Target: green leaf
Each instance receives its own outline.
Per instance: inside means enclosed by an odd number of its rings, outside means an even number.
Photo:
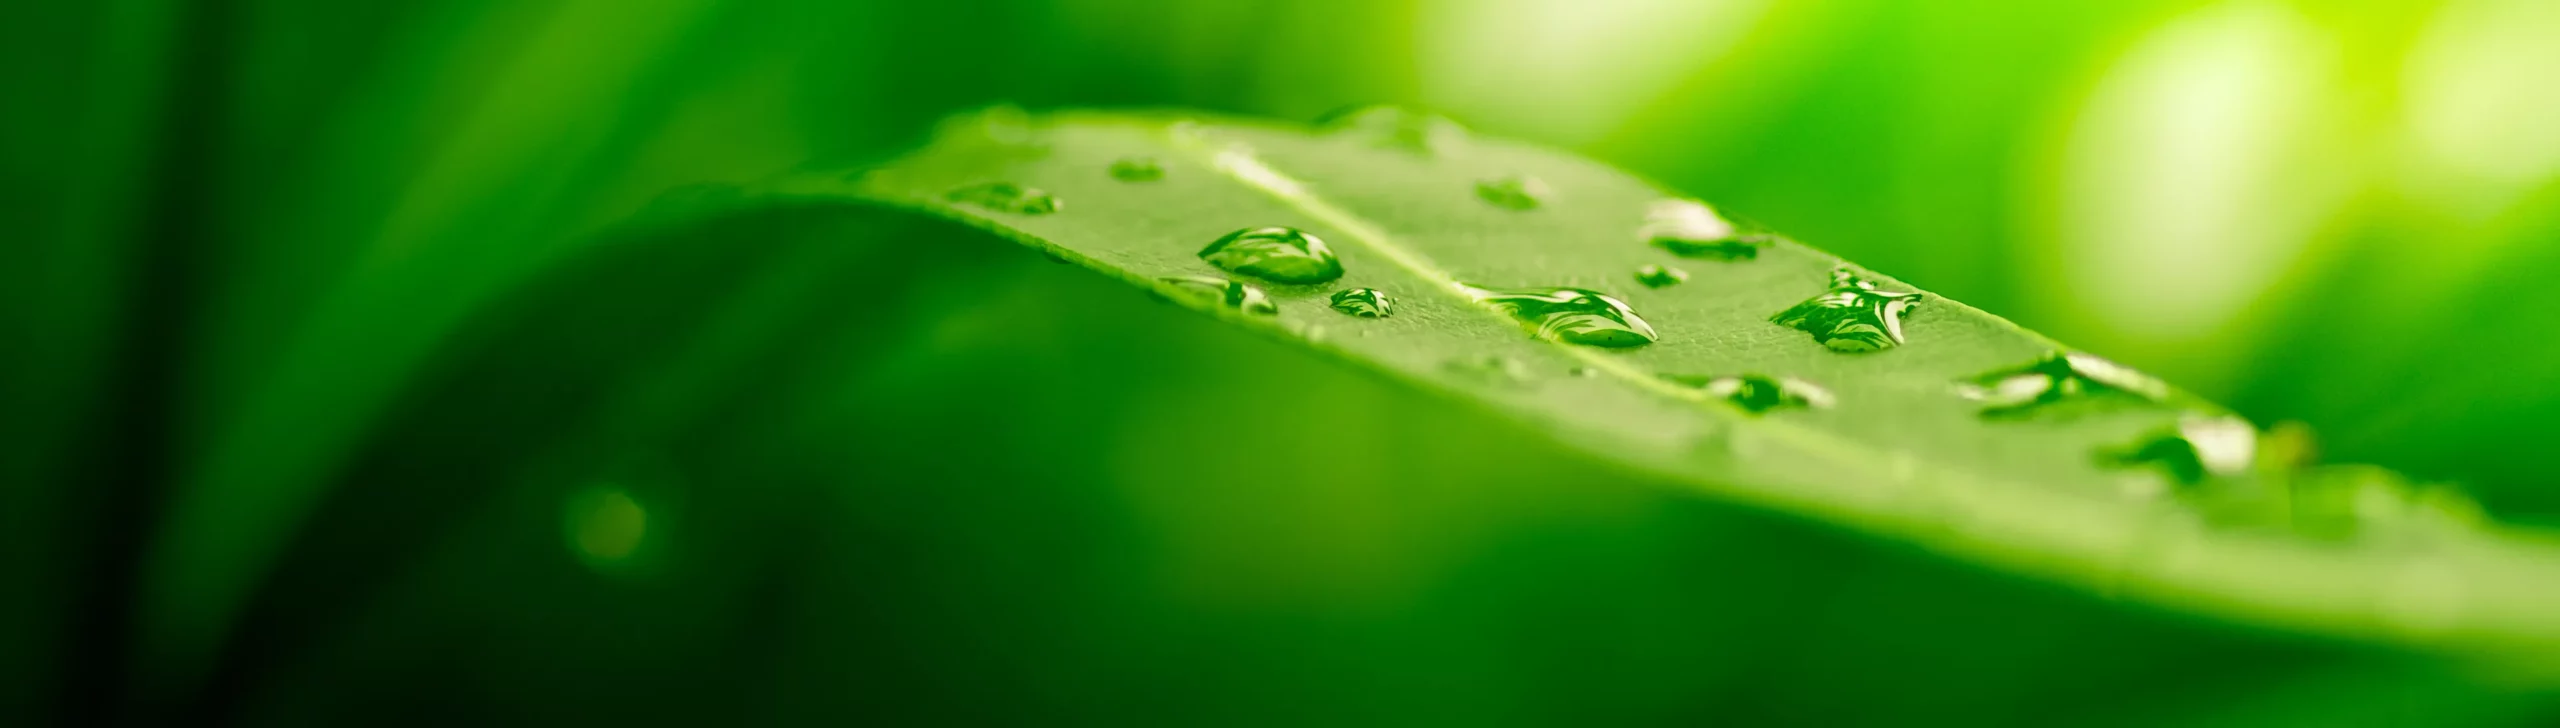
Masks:
[[[2305,466],[2298,437],[2263,437],[2226,410],[1953,301],[1781,237],[1732,225],[1704,206],[1604,165],[1520,143],[1473,135],[1445,120],[1379,108],[1317,128],[1176,114],[1067,113],[1035,118],[1002,109],[951,121],[928,147],[876,169],[806,169],[716,200],[710,207],[845,204],[858,215],[919,213],[977,228],[1158,293],[1167,299],[1481,408],[1593,455],[1598,461],[1695,487],[1698,492],[1893,538],[1952,556],[2115,597],[2271,626],[2456,652],[2540,658],[2560,653],[2560,551],[2543,535],[2487,524],[2453,489],[2413,486],[2378,468]],[[1338,292],[1382,291],[1389,316],[1354,316],[1331,305]],[[1236,257],[1239,232],[1263,255],[1300,256],[1257,267]],[[1263,228],[1297,230],[1312,240],[1293,242]],[[1255,402],[1222,402],[1249,420]],[[1338,256],[1339,277],[1312,259]]]

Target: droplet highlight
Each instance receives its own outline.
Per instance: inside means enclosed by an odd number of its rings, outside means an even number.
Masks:
[[[1538,208],[1550,193],[1549,189],[1541,180],[1523,175],[1477,182],[1476,190],[1479,197],[1494,206],[1517,211],[1524,211]]]
[[[1660,200],[1648,208],[1645,222],[1639,229],[1639,237],[1654,246],[1682,258],[1736,261],[1756,259],[1760,250],[1773,244],[1776,236],[1760,233],[1746,233],[1704,204],[1695,200]]]
[[[1701,396],[1724,400],[1751,414],[1760,414],[1779,409],[1830,408],[1836,399],[1828,390],[1803,380],[1790,377],[1772,377],[1756,374],[1720,376],[1674,375],[1659,375],[1663,380],[1690,390]]]
[[[1462,285],[1462,289],[1477,301],[1490,305],[1518,319],[1540,337],[1571,344],[1608,348],[1634,347],[1652,343],[1658,338],[1655,330],[1624,302],[1603,293],[1580,288],[1558,287],[1504,290]]]
[[[1124,157],[1113,162],[1108,169],[1110,176],[1123,182],[1147,182],[1159,180],[1164,176],[1164,169],[1157,160],[1149,157]]]
[[[1384,318],[1392,315],[1393,301],[1387,294],[1372,288],[1357,288],[1338,291],[1329,297],[1330,308],[1340,313],[1361,318]]]
[[[1273,226],[1241,229],[1217,239],[1199,252],[1199,258],[1229,272],[1287,284],[1315,284],[1333,280],[1342,276],[1343,268],[1337,256],[1316,236],[1294,228]]]
[[[1447,153],[1467,135],[1464,127],[1445,117],[1396,107],[1379,105],[1351,108],[1328,114],[1317,121],[1328,133],[1364,136],[1377,145],[1427,155]]]
[[[2236,417],[2195,415],[2182,418],[2176,426],[2146,437],[2130,445],[2102,451],[2099,456],[2101,463],[2119,467],[2157,467],[2178,482],[2193,485],[2209,478],[2238,476],[2251,469],[2256,457],[2257,429],[2247,421]]]
[[[1835,351],[1850,353],[1879,351],[1906,343],[1900,316],[1923,298],[1920,293],[1884,291],[1845,268],[1834,271],[1829,291],[1792,307],[1772,317],[1774,323],[1808,332],[1819,343]]]
[[[1685,270],[1653,264],[1647,264],[1638,268],[1635,273],[1636,280],[1649,288],[1658,289],[1680,284],[1688,280],[1689,275]]]
[[[1982,416],[1998,418],[2023,417],[2053,406],[2070,402],[2109,398],[2154,403],[2164,400],[2170,391],[2163,381],[2092,354],[2054,351],[2024,365],[1991,371],[1957,383],[1958,395],[1983,404]]]
[[[1177,276],[1158,279],[1170,286],[1176,295],[1209,302],[1250,315],[1274,315],[1279,311],[1262,290],[1249,284],[1211,276]]]
[[[1062,206],[1062,201],[1047,192],[1007,182],[990,182],[957,188],[946,195],[949,200],[978,206],[996,211],[1027,215],[1043,215],[1057,212]]]

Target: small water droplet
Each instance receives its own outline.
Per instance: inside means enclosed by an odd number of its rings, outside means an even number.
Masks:
[[[1834,271],[1829,291],[1779,313],[1770,319],[1775,323],[1808,332],[1819,343],[1836,351],[1855,353],[1883,350],[1906,343],[1900,320],[1903,313],[1922,299],[1920,293],[1884,291],[1845,268]]]
[[[1117,159],[1109,166],[1109,174],[1116,179],[1128,182],[1142,182],[1160,180],[1164,175],[1163,167],[1154,159],[1149,157],[1134,156]]]
[[[1329,302],[1332,309],[1343,314],[1365,318],[1382,318],[1392,315],[1392,299],[1382,292],[1372,288],[1356,288],[1339,291],[1330,296]]]
[[[574,554],[593,566],[608,567],[630,559],[645,545],[648,529],[649,513],[629,490],[606,484],[583,489],[570,497],[564,508],[564,533]]]
[[[2257,429],[2247,421],[2236,417],[2191,415],[2181,419],[2176,426],[2146,437],[2131,445],[2102,452],[2099,457],[2102,463],[2123,467],[2157,466],[2181,483],[2194,484],[2212,477],[2233,477],[2249,471],[2255,459]]]
[[[1529,382],[1532,377],[1526,366],[1517,360],[1505,356],[1486,355],[1451,359],[1444,364],[1444,368],[1460,374],[1499,384],[1514,385]]]
[[[1581,288],[1557,287],[1505,290],[1462,285],[1463,290],[1480,302],[1491,305],[1520,320],[1541,337],[1566,343],[1609,348],[1634,347],[1652,343],[1658,338],[1654,329],[1623,302],[1606,294]]]
[[[1330,281],[1342,276],[1343,268],[1335,254],[1316,236],[1294,228],[1273,226],[1242,229],[1219,238],[1200,251],[1199,258],[1226,271],[1286,284],[1312,284]]]
[[[1476,187],[1477,195],[1487,202],[1499,207],[1514,210],[1528,210],[1537,208],[1551,192],[1541,180],[1523,175],[1498,179],[1479,181]]]
[[[1756,259],[1760,250],[1773,244],[1777,237],[1762,233],[1745,233],[1701,202],[1674,199],[1655,202],[1648,210],[1645,223],[1639,230],[1639,237],[1650,244],[1683,258],[1735,261]]]
[[[2104,397],[2113,397],[2158,403],[2169,395],[2167,385],[2155,378],[2091,354],[2056,351],[2024,365],[1991,371],[1957,383],[1958,395],[1985,404],[1982,414],[1987,417],[2025,416],[2043,408],[2065,402]]]
[[[950,201],[971,204],[993,210],[1028,215],[1041,215],[1053,213],[1062,208],[1062,201],[1047,192],[1007,182],[989,182],[958,188],[947,194]]]
[[[1467,135],[1464,128],[1446,117],[1389,106],[1379,105],[1344,109],[1320,117],[1317,124],[1333,133],[1347,133],[1367,136],[1380,146],[1391,147],[1428,155],[1444,153]]]
[[[1682,269],[1652,264],[1646,264],[1637,269],[1635,276],[1640,283],[1648,287],[1657,289],[1679,284],[1688,280],[1689,274]]]
[[[1243,313],[1255,315],[1275,315],[1278,309],[1259,288],[1244,283],[1211,276],[1177,276],[1158,279],[1173,287],[1177,294],[1200,300],[1212,302]]]
[[[1723,399],[1752,414],[1759,414],[1782,408],[1828,408],[1834,404],[1834,396],[1825,389],[1804,380],[1788,377],[1773,378],[1763,375],[1707,376],[1659,374],[1664,380],[1692,390],[1706,397]]]
[[[1591,367],[1583,366],[1577,366],[1569,369],[1568,375],[1579,378],[1587,378],[1597,376],[1597,370]]]

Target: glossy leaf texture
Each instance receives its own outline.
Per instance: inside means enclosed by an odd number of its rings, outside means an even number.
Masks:
[[[719,197],[718,207],[841,204],[868,216],[884,206],[972,227],[1157,293],[1162,297],[1480,408],[1616,466],[1680,483],[1703,493],[1899,540],[1953,557],[2128,600],[2284,629],[2534,661],[2560,653],[2560,550],[2543,534],[2485,522],[2458,492],[2366,467],[2313,465],[2287,440],[2266,438],[2227,410],[1969,307],[1794,241],[1724,222],[1710,206],[1598,163],[1466,131],[1438,118],[1376,108],[1318,127],[1171,113],[1077,112],[1031,117],[1009,110],[953,119],[927,147],[881,166],[802,170]],[[1263,229],[1290,256],[1323,255],[1322,274],[1257,277],[1218,242]],[[1756,407],[1682,382],[1771,381],[1822,394],[1820,406]],[[1689,221],[1687,248],[1730,243],[1754,254],[1683,259],[1661,241],[1666,209]],[[1482,193],[1484,180],[1539,180],[1537,205],[1508,204]],[[1334,304],[1348,290],[1389,297],[1393,315],[1347,315]],[[1676,264],[1688,274],[1682,285],[1646,286],[1634,272]],[[984,204],[988,188],[1041,196],[1040,204]],[[1190,293],[1217,278],[1235,286],[1217,297]],[[1127,159],[1150,159],[1154,173],[1133,180]]]

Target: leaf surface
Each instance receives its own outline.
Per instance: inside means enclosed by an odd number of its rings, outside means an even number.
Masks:
[[[1381,108],[1319,128],[1178,114],[1073,112],[1035,118],[1001,110],[955,119],[924,149],[875,169],[806,169],[716,200],[720,206],[834,201],[906,209],[981,229],[1227,319],[1513,419],[1614,465],[1683,484],[1709,495],[1810,517],[2106,595],[2265,625],[2463,652],[2542,658],[2560,650],[2560,554],[2543,535],[2486,524],[2457,492],[2366,467],[2304,465],[2298,437],[2261,435],[2225,410],[1971,308],[1778,236],[1735,225],[1706,207],[1598,162],[1467,132],[1444,120]],[[1339,278],[1307,265],[1240,269],[1212,243],[1261,227],[1300,230],[1339,258]],[[1386,295],[1388,316],[1356,316],[1335,310],[1335,295],[1363,288]],[[1250,418],[1254,401],[1216,403]]]

